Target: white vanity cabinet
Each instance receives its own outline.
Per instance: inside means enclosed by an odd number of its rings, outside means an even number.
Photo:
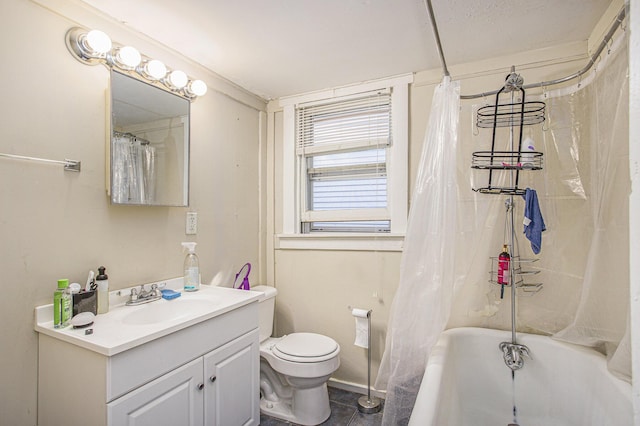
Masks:
[[[185,327],[115,354],[107,355],[68,342],[45,333],[39,333],[39,368],[38,411],[39,425],[144,426],[192,426],[209,425],[224,426],[259,425],[259,355],[258,302],[253,301],[245,305]],[[95,333],[100,333],[99,324],[94,324]]]
[[[182,425],[186,426],[209,425],[223,426],[230,425],[256,425],[260,422],[255,417],[255,399],[251,395],[256,394],[259,385],[255,375],[255,358],[259,357],[258,338],[258,331],[255,330],[247,334],[135,390],[108,404],[108,423],[112,425],[130,425],[169,426]]]
[[[205,374],[203,380],[205,391],[204,395],[205,399],[204,409],[205,417],[205,425],[225,426],[230,425],[243,425],[247,426],[259,424],[259,331],[256,329],[247,335],[232,342],[204,356],[204,368]]]
[[[108,425],[172,425],[199,426],[204,424],[204,388],[202,384],[203,370],[201,357],[131,392],[108,404]]]

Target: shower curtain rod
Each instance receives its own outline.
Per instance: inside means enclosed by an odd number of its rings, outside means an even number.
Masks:
[[[443,70],[443,76],[450,76],[446,63],[443,51],[435,17],[432,6],[431,0],[424,0],[425,5],[431,22],[437,49],[439,55]]]
[[[626,4],[618,14],[614,22],[593,55],[591,56],[587,65],[580,70],[574,73],[564,77],[552,80],[524,85],[521,87],[524,89],[549,86],[566,82],[579,77],[588,72],[595,63],[597,59],[608,44],[626,16]],[[440,40],[439,33],[433,12],[431,0],[425,0],[425,4],[431,21],[436,43],[437,50],[441,60],[444,76],[450,76],[449,72],[447,68]],[[480,93],[472,95],[461,95],[460,99],[474,99],[494,95],[500,90]]]
[[[114,131],[113,134],[117,137],[122,137],[127,138],[131,140],[135,140],[139,141],[142,145],[149,145],[150,141],[146,139],[137,136],[133,134],[128,132],[124,133],[122,132]],[[164,129],[159,129],[162,130]]]

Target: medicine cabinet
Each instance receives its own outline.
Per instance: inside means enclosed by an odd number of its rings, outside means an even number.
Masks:
[[[190,101],[187,99],[122,73],[111,70],[111,118],[108,165],[109,176],[108,191],[112,204],[156,206],[188,206],[189,174],[189,143]]]

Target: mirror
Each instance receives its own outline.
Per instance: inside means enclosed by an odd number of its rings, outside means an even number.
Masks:
[[[112,204],[164,206],[188,206],[189,166],[189,123],[190,101],[133,77],[111,70],[111,125],[110,158],[110,184],[109,191]]]

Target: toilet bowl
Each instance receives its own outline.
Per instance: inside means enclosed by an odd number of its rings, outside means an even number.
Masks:
[[[273,316],[276,291],[274,287],[258,286],[250,290],[264,293],[260,303],[260,391],[261,395],[260,408],[264,414],[302,425],[317,425],[325,421],[330,415],[327,381],[340,365],[340,348],[337,342],[329,337],[314,333],[294,333],[278,338],[270,336],[273,329]]]

